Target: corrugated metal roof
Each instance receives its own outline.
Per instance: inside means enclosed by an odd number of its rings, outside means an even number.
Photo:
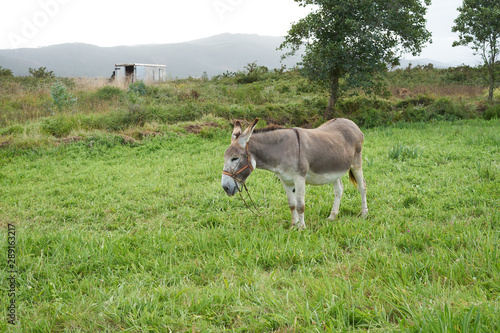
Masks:
[[[115,66],[137,66],[154,67],[166,67],[166,65],[153,64],[149,64],[133,63],[123,63],[119,64],[115,64]]]

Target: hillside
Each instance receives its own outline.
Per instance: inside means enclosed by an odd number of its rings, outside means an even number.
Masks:
[[[280,59],[281,53],[275,49],[282,43],[282,38],[253,35],[237,34],[223,34],[215,36],[183,43],[170,44],[104,47],[78,43],[57,45],[46,47],[30,49],[0,50],[0,67],[12,69],[15,75],[27,75],[29,67],[33,68],[46,67],[58,76],[71,77],[110,77],[116,63],[129,62],[166,64],[169,72],[169,76],[182,78],[190,76],[199,77],[205,72],[211,76],[228,71],[235,71],[244,67],[247,63],[255,61],[260,65],[272,68],[277,68],[281,67]],[[288,67],[293,67],[300,58],[288,59],[283,63]]]
[[[169,76],[173,78],[200,77],[205,71],[210,76],[218,75],[227,71],[234,71],[241,70],[248,63],[256,61],[259,65],[271,68],[281,68],[280,59],[282,52],[276,50],[284,38],[244,34],[222,34],[214,36],[182,43],[169,44],[103,47],[79,43],[63,44],[39,48],[28,48],[9,50],[0,50],[0,66],[13,70],[15,75],[27,75],[29,68],[46,67],[58,76],[69,77],[110,77],[116,63],[130,62],[163,64],[167,65]],[[406,60],[402,59],[400,66],[406,68],[410,61],[414,66],[433,63],[435,68],[446,68],[453,65],[429,59],[418,59]],[[300,61],[300,56],[284,60],[283,64],[290,68]]]

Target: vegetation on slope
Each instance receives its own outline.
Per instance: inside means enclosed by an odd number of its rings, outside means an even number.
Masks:
[[[234,119],[249,120],[260,116],[266,123],[311,127],[324,122],[323,115],[328,99],[328,91],[302,77],[298,70],[286,71],[280,70],[268,71],[265,67],[249,66],[247,72],[229,73],[212,78],[176,80],[156,85],[146,85],[141,82],[122,87],[111,85],[106,81],[89,79],[41,78],[25,77],[0,77],[0,146],[16,145],[29,147],[57,142],[62,138],[85,137],[96,133],[109,132],[140,139],[149,132],[163,133],[179,122],[196,121],[209,117],[230,122]],[[487,103],[480,69],[467,67],[451,68],[446,70],[434,69],[430,66],[418,67],[389,71],[384,79],[387,87],[379,96],[367,96],[355,91],[348,92],[338,103],[333,117],[348,117],[364,128],[389,125],[399,122],[413,122],[480,118],[489,119],[499,116],[498,92],[493,103]]]

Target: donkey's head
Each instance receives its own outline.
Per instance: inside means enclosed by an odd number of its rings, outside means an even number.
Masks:
[[[248,143],[255,127],[259,120],[257,117],[250,127],[249,127],[242,133],[241,123],[236,120],[231,140],[231,144],[224,154],[224,168],[223,168],[221,184],[227,195],[231,196],[237,193],[240,187],[244,183],[255,167],[255,161],[252,157],[249,150]]]

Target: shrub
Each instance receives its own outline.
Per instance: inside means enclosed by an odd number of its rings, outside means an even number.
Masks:
[[[448,98],[444,97],[437,100],[432,104],[428,108],[428,112],[429,116],[428,119],[443,120],[450,121],[460,119],[472,119],[477,117],[477,115],[470,107],[463,104],[462,103],[459,105]]]
[[[306,79],[302,79],[298,81],[296,90],[297,94],[310,93],[316,92],[317,91],[319,87],[317,83],[313,83],[309,81]]]
[[[396,105],[396,108],[406,108],[410,106],[427,106],[432,104],[435,100],[431,97],[424,95],[418,95],[417,97],[413,98],[407,98],[398,102]]]
[[[371,128],[377,126],[382,125],[385,123],[383,113],[380,109],[372,108],[364,108],[360,113],[358,117],[358,125],[363,127],[366,128]]]
[[[239,84],[248,84],[253,83],[259,80],[259,78],[257,74],[253,74],[249,73],[250,74],[240,74],[237,78],[236,82]]]
[[[409,122],[417,122],[426,121],[428,118],[428,114],[426,109],[422,106],[410,106],[405,109],[402,113],[403,120]]]
[[[42,123],[42,130],[46,133],[54,136],[59,138],[67,136],[72,130],[76,128],[78,123],[74,117],[69,117],[65,115],[60,115],[45,119]]]
[[[68,109],[74,106],[77,102],[77,98],[72,95],[67,89],[65,85],[61,81],[56,81],[53,85],[50,90],[52,98],[52,106],[56,108],[60,112]],[[50,111],[54,114],[54,109],[49,106]]]
[[[150,120],[149,113],[147,109],[143,106],[139,104],[131,104],[133,105],[129,105],[128,112],[128,119],[127,123],[130,125],[134,124],[135,125],[143,126],[144,125],[146,121]]]
[[[395,113],[393,105],[390,101],[376,98],[369,98],[362,96],[349,98],[339,101],[336,106],[337,110],[336,117],[345,117],[350,119],[357,123],[358,125],[366,128],[384,125],[398,120],[398,115]]]
[[[0,66],[0,77],[12,77],[13,75],[13,74],[12,70],[6,68],[2,68],[2,66]]]
[[[45,68],[47,67],[40,67],[37,69],[29,68],[29,73],[32,77],[37,78],[54,78],[55,76],[53,72],[54,71],[49,71]]]
[[[143,81],[141,81],[139,82],[133,83],[129,85],[129,89],[128,93],[130,93],[132,92],[137,94],[141,96],[143,96],[147,94],[147,88]]]
[[[429,109],[433,112],[432,116],[438,120],[455,120],[457,116],[455,116],[458,112],[455,105],[453,103],[449,98],[439,98],[439,99],[435,101],[433,105]]]
[[[107,101],[115,99],[122,99],[124,95],[122,89],[121,89],[117,87],[110,86],[106,86],[97,90],[96,95],[99,99]]]
[[[3,129],[0,130],[0,135],[7,135],[18,134],[22,134],[24,131],[23,127],[19,125],[16,125]]]
[[[495,104],[497,105],[491,105],[485,110],[483,115],[484,119],[489,120],[496,118],[500,118],[500,104]]]

